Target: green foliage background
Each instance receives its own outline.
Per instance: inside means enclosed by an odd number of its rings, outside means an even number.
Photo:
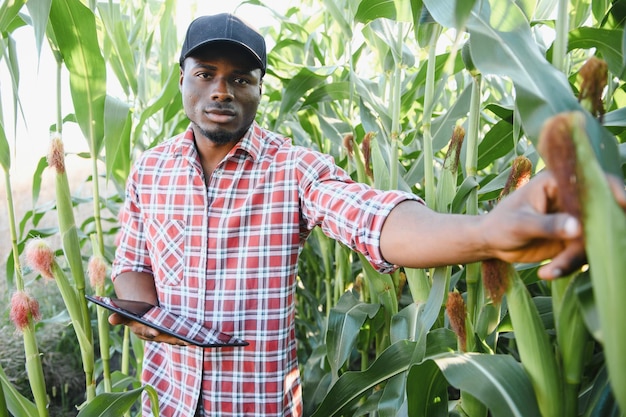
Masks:
[[[581,109],[586,115],[586,129],[601,167],[621,178],[626,177],[625,0],[436,1],[432,0],[303,0],[277,15],[279,25],[261,28],[271,46],[264,98],[257,118],[261,124],[292,138],[295,143],[327,152],[356,179],[383,189],[403,189],[420,195],[435,210],[478,215],[492,209],[517,156],[526,156],[538,172],[544,164],[535,147],[544,121],[561,112]],[[378,275],[357,255],[315,231],[301,255],[296,322],[306,415],[481,416],[539,415],[542,405],[519,358],[518,345],[505,304],[496,307],[482,290],[479,265],[458,265],[430,270],[402,270],[390,275]],[[1,61],[13,77],[12,89],[3,86],[2,94],[13,94],[13,105],[19,115],[17,48],[11,33],[23,25],[32,25],[38,48],[50,48],[58,62],[58,72],[69,75],[69,91],[58,90],[59,96],[71,94],[73,111],[58,108],[51,131],[61,134],[70,123],[79,126],[90,152],[79,156],[92,161],[93,171],[85,181],[93,190],[90,198],[72,198],[74,208],[91,205],[94,214],[77,227],[83,263],[98,250],[111,262],[125,180],[133,160],[140,152],[186,128],[178,87],[176,1],[5,0],[0,7]],[[583,318],[588,334],[573,342],[584,346],[579,377],[558,400],[575,404],[570,415],[619,416],[626,393],[611,388],[602,347],[602,333],[625,333],[620,321],[608,324],[595,321],[596,304],[587,272],[564,280],[569,307]],[[141,343],[111,328],[111,356],[128,365],[114,372],[114,392],[102,393],[102,367],[97,364],[99,395],[82,405],[81,415],[118,415],[136,410],[137,399],[145,388],[138,383]],[[5,259],[9,289],[21,272],[17,258],[30,238],[56,236],[60,231],[39,227],[45,217],[55,215],[57,206],[38,202],[44,161],[33,174],[33,211],[17,214],[13,254]],[[536,265],[516,265],[554,348],[555,359],[562,369],[562,346],[556,339],[554,285],[536,279]],[[608,84],[602,97],[606,113],[599,119],[582,108],[577,99],[580,88],[579,68],[593,55],[608,63]],[[474,349],[461,354],[443,307],[449,291],[460,291],[467,301]],[[442,179],[449,174],[444,162],[454,126],[463,126],[467,136],[461,151],[461,160],[448,183]],[[7,409],[14,415],[32,415],[32,404],[0,374]],[[0,119],[0,157],[11,207],[10,152],[6,126],[16,121]],[[271,2],[252,0],[241,3],[271,10]],[[463,47],[479,72],[469,72],[462,51]],[[354,153],[347,152],[344,138],[353,137]],[[361,147],[371,138],[369,154]],[[608,259],[623,266],[623,259]],[[111,82],[120,86],[112,94]]]

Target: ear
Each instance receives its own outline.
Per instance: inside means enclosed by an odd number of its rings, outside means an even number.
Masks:
[[[179,81],[179,89],[182,90],[182,86],[184,78],[184,67],[182,66],[180,66]]]

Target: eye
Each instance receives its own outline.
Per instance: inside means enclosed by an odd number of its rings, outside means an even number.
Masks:
[[[234,83],[236,84],[243,85],[247,85],[250,83],[248,79],[242,77],[238,77],[234,79]]]

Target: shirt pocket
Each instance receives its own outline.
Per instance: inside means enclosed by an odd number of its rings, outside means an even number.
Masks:
[[[161,285],[178,285],[182,280],[185,267],[185,243],[185,223],[183,220],[150,218],[147,223],[147,238],[151,256],[154,277]]]

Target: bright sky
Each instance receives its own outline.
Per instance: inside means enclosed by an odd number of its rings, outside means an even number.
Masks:
[[[13,33],[18,49],[20,69],[20,97],[28,126],[24,125],[22,118],[18,117],[17,134],[13,133],[13,109],[10,79],[4,62],[0,62],[0,88],[5,127],[12,152],[12,168],[11,172],[13,180],[30,180],[39,159],[47,153],[50,125],[55,124],[56,64],[45,41],[42,49],[41,60],[38,66],[33,32],[29,26],[17,30]],[[221,0],[177,0],[177,16],[181,41],[188,23],[197,16],[232,11],[258,28],[268,26],[276,23],[272,14],[262,7],[245,4],[237,8],[243,1]],[[64,127],[64,140],[66,152],[81,152],[87,150],[87,146],[78,128],[67,123]],[[288,0],[268,0],[267,4],[280,13],[284,12],[289,7]],[[72,107],[68,87],[63,87],[65,94],[62,105],[64,116]]]
[[[275,19],[265,8],[248,4],[240,5],[244,1],[221,0],[178,0],[177,7],[178,21],[180,22],[179,27],[184,30],[186,23],[190,22],[193,18],[201,15],[227,12],[231,13],[235,12],[238,16],[256,26],[261,27],[273,24]],[[284,12],[289,6],[289,0],[265,0],[264,3],[278,12]]]

